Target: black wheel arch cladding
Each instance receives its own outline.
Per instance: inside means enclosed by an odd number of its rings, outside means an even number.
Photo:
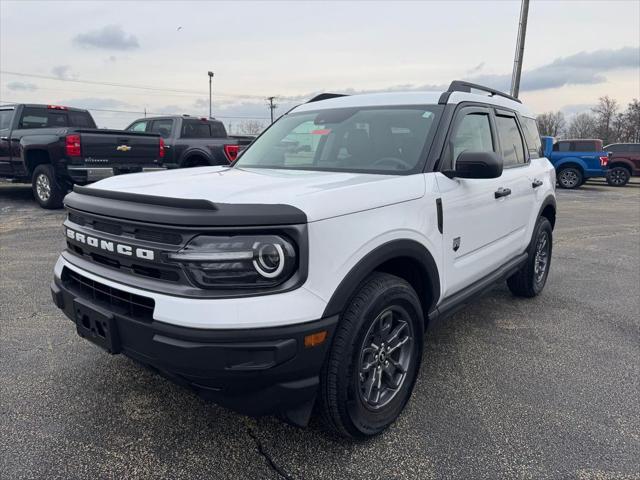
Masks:
[[[424,287],[424,291],[417,292],[422,303],[425,317],[431,307],[436,304],[440,297],[440,283],[437,265],[432,255],[425,246],[416,241],[407,239],[398,239],[383,244],[370,252],[356,264],[342,280],[330,299],[324,311],[323,316],[339,314],[345,309],[353,295],[357,292],[358,288],[370,274],[392,261],[407,259],[411,261],[419,270]],[[414,282],[405,278],[411,286],[415,288]]]

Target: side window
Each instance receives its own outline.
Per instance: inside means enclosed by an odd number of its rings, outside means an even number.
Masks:
[[[572,146],[571,151],[582,152],[593,152],[598,150],[595,144],[595,142],[591,141],[576,141],[571,143]]]
[[[524,133],[530,158],[539,158],[544,155],[543,148],[538,129],[536,120],[532,118],[522,117],[522,121],[523,133]]]
[[[570,142],[559,142],[553,145],[553,151],[566,152],[570,151],[571,146]]]
[[[507,167],[526,163],[525,151],[523,141],[518,128],[515,117],[497,115],[496,120],[497,130],[502,150],[502,154],[504,161],[504,166]]]
[[[138,121],[140,122],[136,122],[130,126],[127,130],[129,131],[138,132],[146,132],[148,121]]]
[[[221,123],[211,123],[210,125],[213,139],[214,138],[225,138],[227,137],[227,133],[225,128],[223,124]]]
[[[157,133],[161,135],[161,137],[166,138],[170,137],[173,125],[173,120],[169,119],[163,119],[161,120],[156,120],[152,122],[150,130],[151,133]]]
[[[13,117],[14,110],[12,109],[8,109],[6,110],[0,110],[0,130],[8,129],[10,126],[11,120]]]
[[[181,136],[183,138],[211,138],[210,126],[208,122],[188,121],[183,121]]]
[[[491,129],[489,115],[485,113],[471,113],[466,115],[462,118],[457,126],[455,133],[449,143],[450,158],[453,160],[453,166],[461,153],[465,151],[478,152],[491,152],[495,151],[491,134]]]

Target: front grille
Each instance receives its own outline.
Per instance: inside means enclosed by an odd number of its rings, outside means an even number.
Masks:
[[[125,233],[130,237],[140,240],[171,245],[181,245],[184,239],[182,235],[178,233],[172,233],[160,230],[145,228],[133,225],[126,225],[123,229],[123,225],[119,223],[98,220],[86,215],[82,215],[74,212],[69,212],[68,219],[73,223],[91,228],[99,232],[109,233],[115,235],[124,235]]]
[[[73,293],[84,299],[88,300],[115,313],[127,316],[134,319],[149,322],[153,321],[153,314],[155,303],[153,299],[146,297],[130,293],[116,288],[113,288],[84,276],[64,266],[61,278],[63,285]]]

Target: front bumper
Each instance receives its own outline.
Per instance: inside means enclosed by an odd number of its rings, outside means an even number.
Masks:
[[[337,323],[338,316],[298,324],[266,328],[242,329],[207,329],[183,327],[133,315],[113,306],[116,302],[81,285],[70,283],[56,276],[50,287],[54,302],[75,324],[80,335],[92,340],[88,324],[83,325],[84,320],[76,320],[87,312],[92,312],[100,318],[109,319],[109,331],[115,335],[110,344],[111,353],[122,353],[156,370],[179,384],[193,388],[202,396],[226,407],[248,415],[280,414],[299,424],[305,423],[316,395],[320,371]],[[326,330],[327,338],[322,344],[312,347],[304,347],[304,336]]]

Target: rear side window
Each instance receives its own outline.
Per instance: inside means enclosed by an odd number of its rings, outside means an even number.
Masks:
[[[95,122],[91,116],[88,112],[79,112],[70,111],[68,114],[69,121],[69,125],[74,127],[89,128],[96,128]]]
[[[183,121],[182,131],[181,136],[183,138],[211,138],[211,131],[209,122],[189,121]]]
[[[536,120],[532,118],[522,117],[522,124],[523,130],[530,158],[539,158],[543,156],[543,149],[541,140],[538,129]]]
[[[571,151],[584,152],[591,152],[598,151],[596,144],[596,142],[590,141],[576,141],[571,143]]]
[[[156,133],[160,134],[164,138],[170,137],[173,126],[173,120],[169,119],[163,119],[161,120],[156,120],[152,123],[150,131],[152,133]]]
[[[14,110],[12,109],[10,110],[0,110],[0,130],[8,129],[10,126],[11,120],[13,116]]]
[[[68,126],[68,117],[66,112],[54,110],[50,110],[43,108],[24,108],[22,114],[19,126],[19,128],[26,129],[48,128],[63,127]]]
[[[481,113],[472,113],[464,116],[460,122],[453,137],[450,142],[450,147],[452,150],[452,155],[451,159],[455,162],[460,154],[466,151],[475,152],[495,152],[492,138],[489,115]]]
[[[525,150],[522,138],[517,125],[515,117],[505,116],[496,116],[496,124],[504,161],[504,166],[507,167],[519,165],[526,163]]]
[[[138,132],[146,132],[148,123],[150,123],[147,121],[139,121],[134,123],[127,128],[127,131]]]
[[[227,136],[226,130],[223,124],[221,123],[212,123],[210,124],[212,137],[217,138],[226,138]]]

